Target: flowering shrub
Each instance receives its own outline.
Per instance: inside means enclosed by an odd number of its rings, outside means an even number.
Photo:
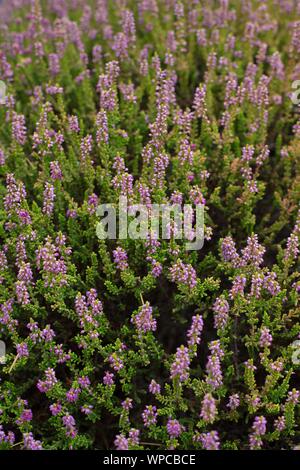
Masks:
[[[70,0],[4,1],[1,7],[0,78],[6,87],[4,103],[0,105],[0,338],[6,346],[5,363],[0,365],[0,448],[5,449],[294,449],[299,443],[300,366],[295,345],[300,336],[299,308],[300,166],[300,121],[292,97],[294,81],[300,78],[300,5],[292,0],[257,1],[253,0]],[[205,204],[204,247],[190,252],[181,240],[98,239],[96,231],[98,203],[113,203],[122,195],[135,204]]]

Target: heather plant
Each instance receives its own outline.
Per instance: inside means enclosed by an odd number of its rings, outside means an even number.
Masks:
[[[234,449],[294,449],[300,441],[300,308],[299,242],[300,234],[300,123],[296,80],[300,79],[300,4],[292,0],[13,0],[0,4],[0,353],[0,449]],[[98,205],[116,203],[122,195],[133,205],[172,204],[204,204],[204,246],[189,252],[184,241],[173,236],[166,240],[158,237],[102,239],[97,235]]]

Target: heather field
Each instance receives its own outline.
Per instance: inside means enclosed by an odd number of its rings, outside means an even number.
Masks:
[[[300,446],[300,106],[300,3],[296,0],[5,0],[0,3],[0,449],[65,450],[75,449],[108,450],[292,450]],[[158,217],[158,233],[154,230],[151,219],[157,206],[182,209],[179,220],[187,230],[180,239],[175,213],[171,212],[164,237],[161,231],[164,222]],[[126,201],[126,230],[121,233],[120,200]],[[103,229],[111,206],[115,211],[115,227]]]

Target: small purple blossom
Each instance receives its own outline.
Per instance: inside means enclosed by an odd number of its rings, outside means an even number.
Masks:
[[[73,416],[69,414],[67,414],[62,417],[62,422],[64,426],[66,431],[66,435],[71,438],[75,438],[77,434],[76,425],[76,424],[75,420]]]
[[[155,395],[155,394],[159,394],[161,392],[161,388],[159,384],[153,379],[152,379],[151,383],[149,385],[149,389],[150,393],[151,393]]]
[[[188,341],[188,346],[193,347],[191,346],[198,345],[199,345],[201,340],[201,335],[203,328],[203,320],[201,315],[196,315],[192,317],[192,321],[191,326],[187,333]]]
[[[40,441],[39,440],[35,440],[32,433],[30,432],[31,433],[27,433],[23,434],[24,449],[29,450],[42,450],[42,445]]]
[[[214,316],[214,324],[215,328],[224,328],[226,325],[228,320],[229,306],[228,301],[224,298],[221,297],[217,298],[213,306]]]
[[[169,419],[167,423],[167,431],[170,437],[173,438],[178,438],[182,432],[183,431],[183,427],[179,422],[178,420],[174,419]]]
[[[142,414],[142,418],[144,423],[144,426],[147,428],[156,424],[158,415],[156,406],[155,406],[150,405],[146,406]]]
[[[17,353],[19,356],[20,357],[28,357],[29,355],[28,347],[26,343],[21,343],[16,346],[17,352]]]
[[[259,343],[260,347],[264,348],[265,347],[269,347],[271,344],[273,339],[269,329],[267,327],[263,327],[261,330],[260,338]]]
[[[219,450],[220,444],[219,436],[217,431],[213,431],[209,432],[200,434],[199,439],[203,447],[203,449],[208,450]]]
[[[55,194],[54,186],[47,182],[46,181],[44,193],[43,212],[45,215],[50,216],[52,213],[54,208],[54,204]]]
[[[204,397],[202,403],[200,416],[205,422],[209,423],[213,423],[215,420],[217,413],[216,401],[210,393],[206,393]]]
[[[153,318],[152,313],[152,308],[149,303],[150,302],[146,302],[142,307],[140,307],[139,311],[131,320],[132,323],[136,326],[137,330],[141,333],[146,333],[149,331],[155,331],[157,326],[156,324],[156,320]]]
[[[128,450],[128,441],[123,434],[119,434],[121,435],[117,435],[114,441],[114,444],[117,450]]]
[[[195,286],[197,282],[197,278],[195,269],[190,265],[185,264],[179,259],[176,263],[171,266],[170,270],[171,280],[174,282],[183,284],[187,286],[191,289]]]
[[[62,410],[62,405],[59,403],[54,403],[52,404],[51,404],[49,408],[53,416],[55,416],[59,414]]]
[[[240,399],[238,394],[234,394],[230,396],[228,402],[226,406],[232,411],[238,408],[240,404]]]
[[[106,371],[103,378],[103,383],[106,385],[113,385],[114,383],[114,374],[108,371]]]
[[[189,357],[188,348],[187,348],[182,345],[181,347],[177,348],[176,355],[175,353],[175,358],[171,366],[170,375],[171,379],[179,379],[180,383],[188,379],[189,375],[190,358]]]
[[[114,262],[119,270],[123,271],[127,269],[128,268],[127,255],[126,251],[120,247],[117,247],[113,252]]]

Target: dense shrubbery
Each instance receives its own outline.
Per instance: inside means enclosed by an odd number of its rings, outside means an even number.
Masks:
[[[0,79],[7,85],[5,104],[0,105],[0,304],[1,339],[6,343],[6,363],[0,366],[0,448],[51,449],[167,449],[291,449],[300,442],[299,422],[300,368],[294,343],[299,337],[299,244],[300,228],[299,195],[300,122],[291,97],[293,80],[300,79],[300,9],[297,1],[213,0],[66,0],[28,1],[5,1],[1,11]],[[205,203],[205,244],[200,251],[186,251],[184,242],[160,240],[98,240],[96,206],[101,202],[115,202],[121,194],[134,203]]]

